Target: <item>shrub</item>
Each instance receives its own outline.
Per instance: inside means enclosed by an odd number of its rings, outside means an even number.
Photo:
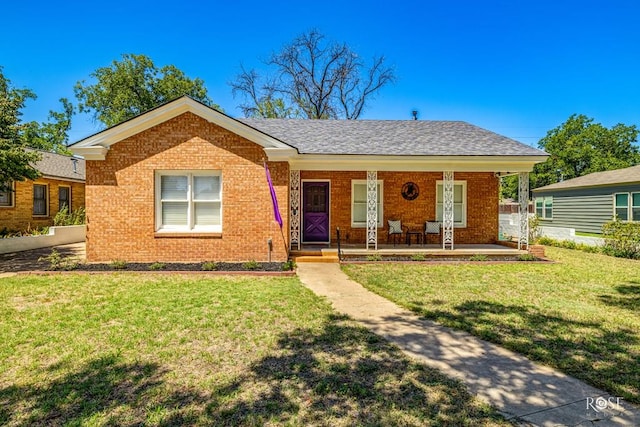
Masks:
[[[295,269],[296,268],[296,264],[295,261],[291,260],[287,260],[289,261],[284,262],[282,266],[282,270],[285,271],[291,271]]]
[[[204,271],[214,271],[218,269],[218,266],[216,262],[214,261],[206,261],[208,262],[203,262],[201,268]]]
[[[110,264],[112,268],[113,268],[117,270],[123,270],[127,268],[127,264],[126,261],[122,260],[112,260]]]
[[[66,206],[56,214],[53,220],[54,226],[63,226],[80,225],[85,224],[85,218],[86,216],[84,207],[79,208],[69,214],[67,205]]]
[[[528,253],[526,254],[522,254],[517,257],[517,260],[520,261],[535,261],[538,259],[533,255]]]
[[[538,215],[528,216],[529,237],[528,235],[528,237],[530,242],[536,242],[536,241],[540,236],[540,218]]]
[[[366,257],[367,261],[380,261],[382,260],[382,256],[379,254],[371,254],[373,255],[369,255]]]
[[[468,259],[471,261],[488,261],[489,259],[487,255],[481,254],[474,254]]]
[[[78,266],[78,262],[70,257],[64,257],[54,248],[48,256],[38,258],[38,261],[45,261],[49,263],[48,269],[54,271],[63,270],[67,271],[76,269]]]
[[[626,222],[615,220],[602,225],[602,237],[606,240],[602,251],[608,255],[625,258],[640,259],[640,223]]]
[[[253,260],[243,263],[243,268],[247,270],[257,270],[260,266],[260,264],[254,260]]]
[[[152,270],[156,271],[157,270],[161,270],[166,268],[166,264],[161,262],[155,262],[150,265],[149,264],[149,269]]]
[[[411,260],[414,261],[424,261],[426,260],[426,256],[423,254],[415,254],[411,256]]]

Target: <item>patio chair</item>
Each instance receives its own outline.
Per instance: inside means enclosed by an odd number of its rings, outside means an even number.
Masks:
[[[438,235],[438,238],[437,243],[439,243],[441,239],[442,224],[440,222],[432,221],[426,221],[425,223],[424,236],[425,234],[424,242],[428,244],[428,239],[429,235]]]
[[[388,220],[388,227],[387,244],[393,239],[394,246],[395,246],[399,237],[401,242],[405,227],[402,225],[401,220]]]

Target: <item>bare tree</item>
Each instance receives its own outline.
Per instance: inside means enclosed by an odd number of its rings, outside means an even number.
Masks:
[[[290,44],[284,46],[280,52],[272,54],[265,64],[274,68],[274,74],[262,80],[255,70],[246,70],[243,66],[241,72],[231,84],[234,96],[239,93],[243,95],[245,102],[239,106],[248,117],[304,117],[310,119],[357,119],[362,113],[367,104],[384,85],[395,82],[395,75],[392,68],[386,66],[384,57],[374,57],[372,65],[368,68],[358,55],[345,43],[326,42],[325,37],[316,30],[311,30],[298,37]]]

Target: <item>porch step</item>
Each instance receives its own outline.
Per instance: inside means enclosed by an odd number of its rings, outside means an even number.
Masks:
[[[339,258],[337,253],[337,249],[322,249],[319,251],[306,251],[296,256],[296,255],[293,256],[295,263],[306,262],[334,263],[339,263]]]

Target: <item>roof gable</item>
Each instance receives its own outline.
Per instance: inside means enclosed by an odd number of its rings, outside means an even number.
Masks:
[[[632,167],[607,171],[596,172],[579,177],[537,188],[531,191],[561,190],[582,187],[602,186],[609,185],[633,183],[640,183],[640,164]]]
[[[89,160],[104,160],[110,146],[118,142],[187,112],[192,113],[206,120],[245,138],[263,147],[267,153],[270,160],[278,156],[278,152],[285,154],[296,153],[295,149],[279,140],[257,129],[253,128],[210,107],[188,97],[184,96],[153,109],[133,118],[95,134],[77,142],[69,147],[74,153],[82,156]]]

